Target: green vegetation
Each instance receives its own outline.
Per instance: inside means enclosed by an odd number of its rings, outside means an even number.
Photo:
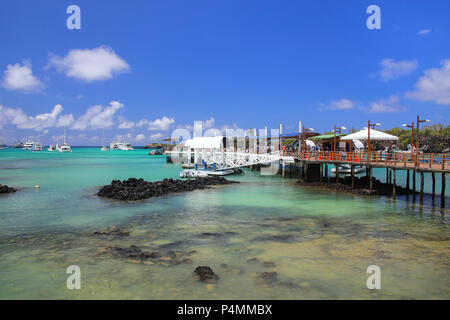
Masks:
[[[441,124],[434,124],[436,125],[426,126],[420,129],[420,137],[441,137],[450,136],[450,126],[445,127]],[[386,130],[385,132],[399,137],[399,144],[402,148],[406,148],[411,142],[411,129],[397,127],[392,129]],[[414,129],[415,136],[417,133],[416,129]]]

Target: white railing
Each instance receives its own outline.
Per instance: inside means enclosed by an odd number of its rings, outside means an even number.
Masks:
[[[246,167],[259,164],[270,164],[277,161],[284,160],[293,160],[293,157],[289,156],[283,156],[280,151],[274,151],[270,153],[252,153],[248,152],[216,151],[213,152],[210,151],[206,152],[198,152],[197,157],[197,163],[200,164],[204,162],[208,165],[216,164],[216,169],[219,170],[234,169],[232,168]],[[190,163],[190,159],[194,154],[194,152],[184,151],[169,151],[165,153],[172,157],[172,161],[182,163]],[[181,159],[183,161],[176,161]]]

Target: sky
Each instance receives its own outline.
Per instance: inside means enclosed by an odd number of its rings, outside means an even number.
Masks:
[[[100,145],[103,135],[106,144],[119,137],[136,145],[143,145],[170,137],[175,129],[191,130],[194,121],[203,121],[203,128],[278,128],[281,122],[285,131],[298,132],[298,121],[318,132],[330,132],[335,124],[350,129],[362,129],[369,120],[383,124],[379,128],[383,130],[415,121],[417,115],[434,123],[449,125],[450,107],[450,2],[446,0],[425,1],[419,0],[376,1],[352,0],[343,1],[231,0],[63,1],[5,1],[0,6],[0,143],[11,143],[29,138],[45,144],[60,142],[65,125],[69,145]],[[372,14],[365,11],[372,4],[380,8],[380,29],[368,29],[367,21]],[[71,4],[80,7],[80,29],[68,29],[67,22],[74,11],[65,12]]]

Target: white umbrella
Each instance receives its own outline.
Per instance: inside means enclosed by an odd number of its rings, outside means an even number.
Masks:
[[[385,133],[374,129],[370,129],[370,140],[373,141],[397,141],[399,138],[396,136]],[[369,132],[368,134],[368,129],[364,129],[346,136],[340,137],[340,140],[368,140]]]

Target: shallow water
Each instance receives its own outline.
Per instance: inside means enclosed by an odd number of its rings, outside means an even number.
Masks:
[[[242,183],[130,203],[112,202],[95,197],[96,189],[114,179],[141,177],[147,180],[160,180],[164,178],[177,178],[180,168],[166,162],[163,156],[148,156],[146,150],[104,152],[91,148],[75,148],[72,154],[10,150],[0,150],[0,183],[21,188],[17,193],[0,197],[0,299],[7,299],[239,299],[446,299],[450,298],[450,250],[449,211],[433,207],[428,196],[423,207],[404,198],[360,197],[295,186],[295,179],[282,179],[278,176],[260,176],[258,172],[247,170],[245,175],[229,177]],[[108,254],[111,247],[127,248],[134,244],[143,250],[160,252],[163,257],[146,264]],[[371,291],[366,288],[366,267],[374,264],[381,268],[381,290]],[[211,284],[198,281],[192,274],[197,265],[209,265],[220,278],[217,283]],[[65,269],[70,265],[78,265],[81,269],[81,290],[67,290]],[[97,235],[93,233],[114,227],[129,234],[124,236]],[[182,255],[190,253],[188,263],[175,264],[169,257],[172,252]],[[258,276],[267,271],[277,271],[274,281],[261,281]],[[384,171],[379,170],[374,172],[384,181]]]

